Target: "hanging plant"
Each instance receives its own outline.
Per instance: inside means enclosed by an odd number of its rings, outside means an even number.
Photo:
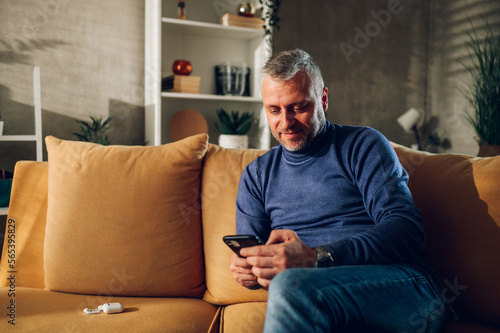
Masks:
[[[275,27],[279,30],[280,29],[279,22],[280,21],[279,12],[281,4],[281,0],[259,0],[259,2],[262,6],[263,10],[262,20],[264,21],[264,31],[265,37],[272,51],[273,45],[272,29]]]

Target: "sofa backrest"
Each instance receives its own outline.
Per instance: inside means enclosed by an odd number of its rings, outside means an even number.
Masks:
[[[47,208],[48,172],[48,162],[21,161],[16,164],[15,169],[5,236],[0,265],[0,286],[7,286],[11,283],[7,279],[11,271],[17,272],[15,281],[17,286],[22,287],[44,288],[44,273],[43,254]]]
[[[236,204],[236,198],[240,176],[245,167],[258,156],[264,154],[265,150],[247,150],[225,149],[215,145],[209,145],[202,168],[202,183],[201,188],[203,233],[207,291],[204,296],[205,300],[214,304],[224,305],[249,301],[267,301],[267,292],[263,290],[251,291],[239,285],[234,279],[229,269],[232,251],[222,241],[223,236],[236,234],[235,226]]]
[[[500,225],[500,156],[489,158],[481,158],[456,154],[432,154],[413,150],[393,144],[401,162],[409,174],[409,185],[416,205],[421,211],[425,225],[427,253],[431,262],[442,278],[444,287],[442,294],[446,301],[452,305],[459,315],[468,316],[500,325],[500,308],[498,304],[500,297]]]

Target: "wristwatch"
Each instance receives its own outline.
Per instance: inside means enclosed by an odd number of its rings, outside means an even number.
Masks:
[[[316,249],[316,260],[313,266],[313,267],[318,268],[326,267],[330,267],[334,266],[334,260],[330,253],[322,246],[314,247],[315,251]]]

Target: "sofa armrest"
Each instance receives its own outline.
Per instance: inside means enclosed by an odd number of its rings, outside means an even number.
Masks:
[[[22,287],[44,288],[44,272],[43,255],[47,206],[48,176],[48,162],[19,161],[15,166],[9,211],[6,225],[5,238],[0,265],[0,287],[10,285],[9,276],[15,274],[15,286]]]

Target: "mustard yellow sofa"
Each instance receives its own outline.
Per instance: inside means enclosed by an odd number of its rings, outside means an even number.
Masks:
[[[265,151],[224,149],[209,143],[206,135],[198,135],[174,143],[155,147],[100,146],[87,143],[60,140],[52,137],[46,139],[49,162],[17,162],[0,266],[0,331],[39,332],[261,332],[264,323],[267,295],[265,290],[249,291],[236,283],[229,270],[231,252],[222,241],[223,235],[234,234],[235,200],[239,178],[244,167]],[[394,145],[400,159],[410,175],[410,188],[425,220],[429,257],[443,279],[443,296],[453,307],[459,319],[450,323],[448,332],[500,332],[500,187],[500,158],[480,158],[449,154],[433,155]],[[126,310],[117,314],[84,314],[83,308],[94,308],[106,302],[120,302]],[[423,324],[419,309],[409,319],[419,333]]]

